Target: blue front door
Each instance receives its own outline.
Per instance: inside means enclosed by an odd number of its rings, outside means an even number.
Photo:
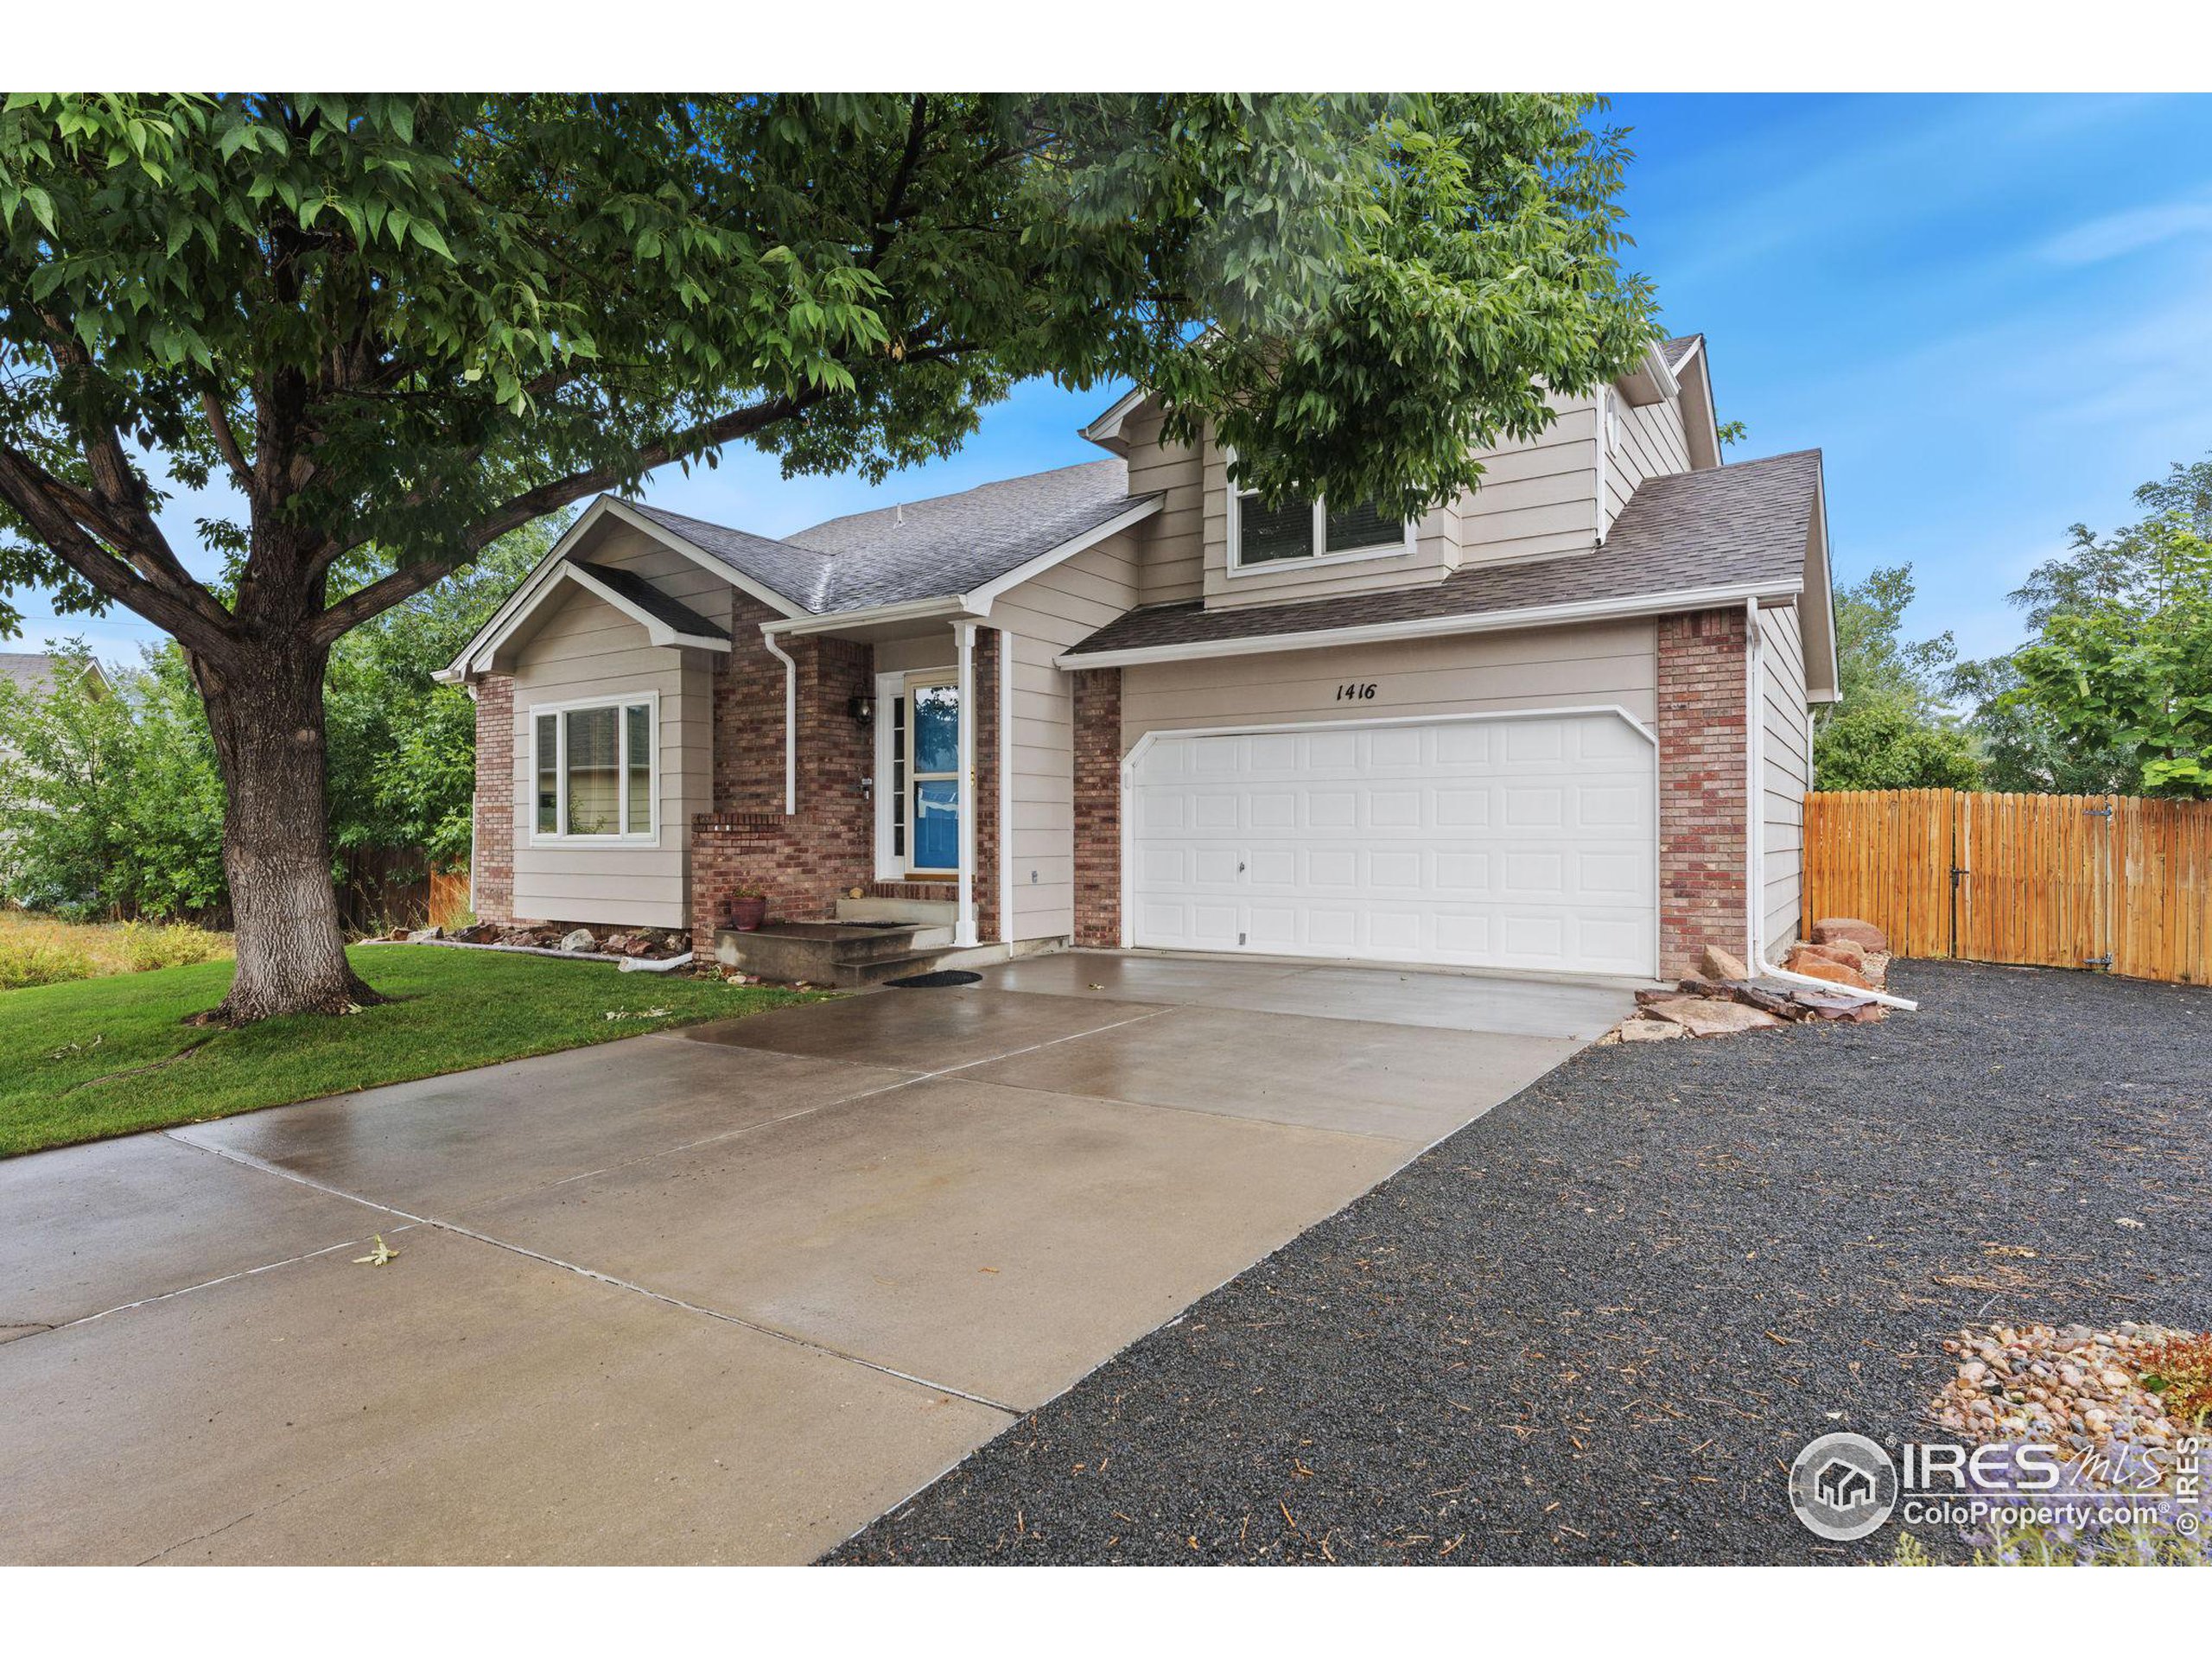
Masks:
[[[918,874],[957,873],[960,850],[961,780],[959,775],[959,694],[957,683],[914,683],[910,688],[906,738],[910,825],[909,872]]]

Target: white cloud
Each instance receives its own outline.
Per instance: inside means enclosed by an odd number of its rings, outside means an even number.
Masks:
[[[2183,238],[2212,235],[2212,200],[2198,198],[2181,200],[2132,209],[2089,220],[2049,239],[2037,251],[2046,261],[2064,265],[2082,265],[2105,262]]]

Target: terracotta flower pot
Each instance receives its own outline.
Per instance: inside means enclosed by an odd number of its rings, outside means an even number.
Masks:
[[[764,896],[734,898],[730,902],[728,926],[734,931],[747,931],[757,930],[765,921],[767,902]]]

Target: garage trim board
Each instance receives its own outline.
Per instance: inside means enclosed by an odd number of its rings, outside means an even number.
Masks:
[[[1649,727],[1618,704],[1146,731],[1121,766],[1122,945],[1130,948],[1382,961],[1584,975],[1653,976],[1658,958],[1657,738]]]

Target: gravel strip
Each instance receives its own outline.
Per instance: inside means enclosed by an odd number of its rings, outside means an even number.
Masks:
[[[1942,1342],[1968,1323],[2212,1325],[2212,991],[2057,971],[1900,963],[1891,987],[1924,1007],[1871,1027],[1800,1025],[1726,1039],[1591,1048],[1112,1360],[829,1556],[835,1562],[1769,1562],[1887,1559],[1895,1528],[1854,1546],[1822,1544],[1788,1513],[1785,1466],[1808,1439],[1844,1427],[1886,1440],[1933,1430],[1927,1407],[1954,1372]]]

